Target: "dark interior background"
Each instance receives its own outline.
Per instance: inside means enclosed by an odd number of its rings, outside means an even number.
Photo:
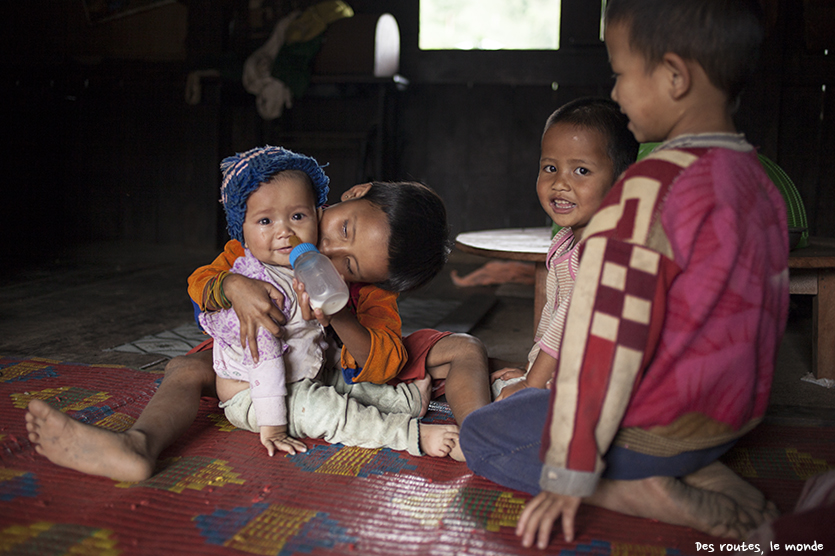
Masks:
[[[351,185],[367,179],[412,179],[430,184],[446,200],[454,233],[486,228],[546,225],[534,192],[541,128],[548,114],[563,103],[582,95],[608,95],[611,82],[605,49],[599,39],[600,2],[563,0],[560,51],[424,52],[418,50],[418,0],[348,0],[357,15],[394,14],[401,34],[400,73],[408,84],[373,78],[363,68],[363,30],[356,26],[356,41],[335,45],[350,57],[344,71],[315,71],[308,89],[279,119],[267,122],[258,117],[253,96],[244,91],[239,75],[243,60],[265,41],[277,18],[315,2],[265,0],[256,12],[247,0],[183,0],[107,22],[89,24],[82,0],[26,0],[0,3],[5,30],[0,36],[0,80],[3,201],[0,212],[7,272],[34,264],[47,264],[75,245],[101,241],[139,242],[188,248],[220,247],[226,236],[218,199],[219,162],[224,156],[265,143],[284,145],[317,157],[332,178],[332,203]],[[805,203],[811,234],[835,238],[835,129],[833,125],[835,74],[835,4],[827,0],[766,0],[769,32],[757,77],[744,95],[737,116],[738,128],[793,179]],[[186,75],[195,70],[215,70],[202,80],[199,104],[185,102]]]

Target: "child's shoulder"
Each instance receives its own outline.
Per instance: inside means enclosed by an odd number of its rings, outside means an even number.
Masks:
[[[371,283],[352,283],[349,287],[349,295],[355,307],[360,308],[365,306],[380,305],[396,305],[399,294],[385,290]]]
[[[224,253],[237,257],[241,257],[245,255],[245,249],[241,243],[237,240],[233,239],[227,242],[224,247]]]
[[[712,183],[715,172],[711,158],[714,154],[711,148],[686,146],[678,148],[660,148],[632,165],[626,170],[606,197],[582,236],[584,241],[593,236],[601,234],[613,238],[630,238],[631,242],[642,243],[652,235],[653,226],[661,216],[662,221],[671,214],[697,210],[711,211],[717,204],[717,187]]]
[[[572,243],[574,238],[573,230],[569,227],[563,227],[556,232],[552,238],[546,259],[549,265],[551,261],[564,255],[573,249]]]
[[[662,191],[683,183],[705,186],[713,184],[710,189],[720,196],[724,187],[745,188],[756,184],[760,185],[768,183],[768,178],[758,159],[756,150],[748,144],[748,148],[729,148],[724,145],[705,145],[691,146],[684,146],[659,149],[629,167],[619,181],[623,183],[634,183],[633,189],[646,189],[643,184],[648,179],[658,183]],[[708,191],[703,192],[709,195]]]
[[[633,177],[644,176],[666,175],[672,172],[679,173],[709,153],[710,148],[664,148],[655,151],[630,166],[624,173],[622,182]]]
[[[727,160],[757,162],[756,149],[749,143],[742,134],[730,133],[703,133],[705,134],[683,135],[658,145],[647,155],[640,157],[638,161],[629,168],[625,174],[633,174],[663,172],[671,167],[678,167],[679,171],[687,168],[698,161],[704,164],[712,165]]]
[[[248,277],[270,282],[274,284],[275,280],[271,278],[270,274],[263,263],[256,258],[249,250],[245,250],[234,262],[230,270],[234,273]]]

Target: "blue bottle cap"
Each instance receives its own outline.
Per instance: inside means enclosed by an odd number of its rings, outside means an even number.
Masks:
[[[318,252],[318,250],[314,244],[310,243],[299,243],[291,252],[289,258],[290,265],[294,268],[296,259],[303,254],[309,252]]]

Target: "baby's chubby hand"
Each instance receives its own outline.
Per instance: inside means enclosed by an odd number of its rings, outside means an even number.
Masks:
[[[499,379],[503,380],[508,381],[514,378],[521,377],[525,376],[525,370],[521,368],[517,367],[506,367],[499,370],[495,371],[490,374],[490,380],[491,384]]]
[[[509,385],[504,387],[494,401],[499,401],[504,399],[517,392],[527,388],[531,387],[527,382],[527,380],[522,380]]]
[[[292,455],[298,453],[302,453],[308,451],[306,445],[298,439],[289,436],[286,425],[280,426],[260,426],[259,429],[261,442],[267,449],[269,456],[272,457],[277,450],[285,451]]]
[[[526,373],[524,369],[517,367],[505,367],[490,374],[490,383],[493,384],[498,380],[502,380],[508,382],[514,379],[525,377]],[[516,381],[509,385],[505,385],[494,401],[499,401],[524,388],[531,387],[525,379],[520,381]]]

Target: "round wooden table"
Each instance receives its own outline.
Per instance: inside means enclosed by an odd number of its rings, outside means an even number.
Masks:
[[[546,256],[551,242],[551,227],[535,227],[533,228],[518,228],[498,229],[461,233],[455,238],[457,248],[464,252],[492,258],[520,261],[529,261],[535,263],[534,327],[535,332],[545,301],[545,283],[547,272],[545,265]]]

